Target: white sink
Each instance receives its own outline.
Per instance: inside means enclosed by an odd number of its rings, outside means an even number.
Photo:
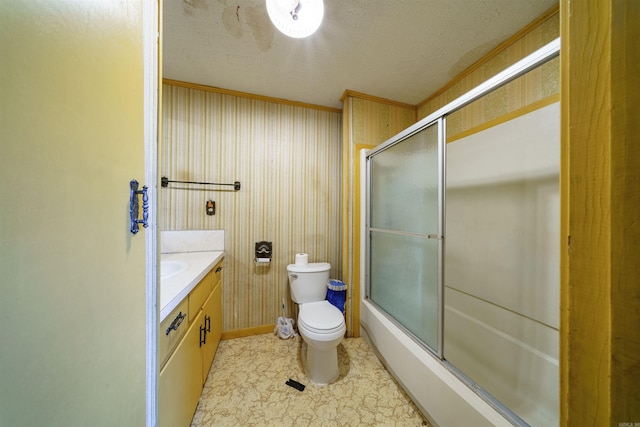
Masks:
[[[183,272],[188,268],[188,264],[186,262],[177,260],[171,260],[167,261],[161,261],[160,272],[161,270],[160,278],[164,279],[175,276]]]

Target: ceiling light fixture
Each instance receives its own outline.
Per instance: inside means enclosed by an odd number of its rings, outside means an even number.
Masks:
[[[324,13],[324,9],[323,0],[266,0],[266,5],[268,14],[272,22],[279,31],[288,36],[294,38],[303,38],[308,36],[315,32],[319,27],[322,21]]]

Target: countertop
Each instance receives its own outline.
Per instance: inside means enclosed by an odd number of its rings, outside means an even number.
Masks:
[[[179,274],[161,280],[160,293],[160,321],[163,321],[171,312],[224,256],[224,251],[205,251],[201,252],[161,253],[161,261],[172,261],[170,260],[182,261],[188,264],[186,270]]]

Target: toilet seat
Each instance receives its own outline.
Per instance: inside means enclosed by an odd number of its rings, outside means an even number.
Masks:
[[[344,317],[341,311],[326,300],[302,304],[299,307],[298,324],[307,330],[316,334],[332,334],[338,332],[345,327]]]

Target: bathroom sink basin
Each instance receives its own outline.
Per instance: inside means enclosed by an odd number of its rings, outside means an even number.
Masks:
[[[164,279],[175,276],[181,273],[187,269],[188,265],[186,262],[182,261],[174,260],[168,261],[161,261],[160,272],[161,270],[160,278]]]

